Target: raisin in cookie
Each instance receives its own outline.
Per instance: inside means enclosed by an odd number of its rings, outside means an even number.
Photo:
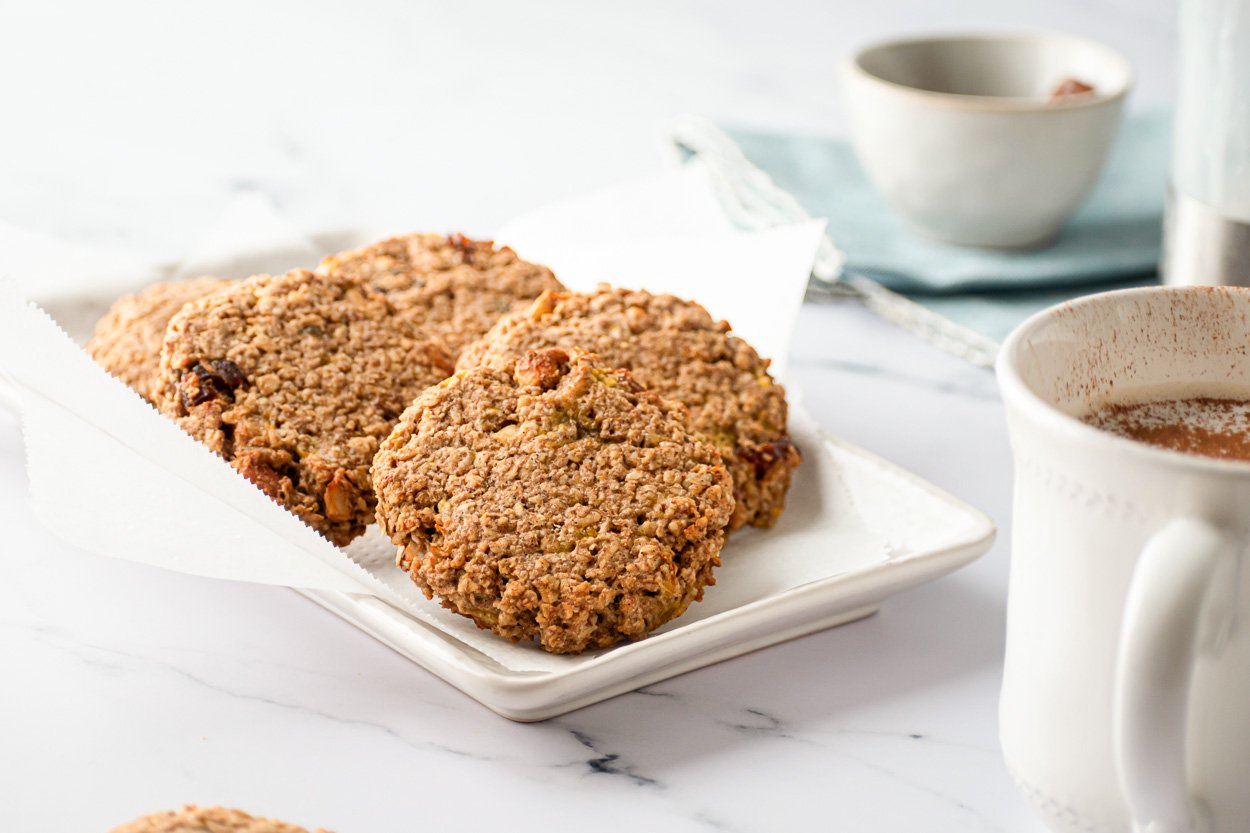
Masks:
[[[153,813],[116,828],[110,833],[310,833],[305,828],[285,822],[253,816],[240,810],[218,807],[201,808],[189,805],[180,810]],[[319,829],[314,833],[330,833]]]
[[[384,240],[363,248],[330,256],[321,261],[320,272],[357,278],[386,293],[399,310],[413,313],[432,336],[442,341],[454,356],[470,343],[483,335],[500,317],[517,306],[538,297],[543,291],[564,289],[548,268],[521,260],[509,247],[496,248],[491,241],[474,241],[462,235],[413,234]]]
[[[469,368],[422,394],[402,416],[373,463],[379,522],[399,548],[398,564],[429,597],[439,596],[444,606],[473,619],[479,626],[515,640],[535,640],[552,653],[574,653],[641,638],[684,611],[711,584],[733,507],[732,484],[715,447],[689,432],[683,407],[641,389],[626,371],[605,367],[594,356],[551,349],[531,352],[509,365]]]
[[[161,356],[161,379],[155,398],[163,413],[175,419],[183,429],[229,461],[238,471],[337,545],[350,543],[372,519],[375,501],[368,474],[370,461],[399,415],[420,391],[450,375],[451,357],[410,318],[397,316],[387,298],[352,279],[330,277],[299,269],[281,276],[256,276],[184,307],[169,323]]]
[[[168,322],[184,305],[229,285],[230,281],[212,277],[202,277],[190,280],[162,282],[151,285],[136,293],[120,297],[99,321],[86,347],[91,356],[110,373],[151,402],[159,377],[160,350]]]
[[[481,340],[463,353],[457,367],[513,361],[529,349],[548,347],[580,348],[599,354],[608,365],[629,369],[640,384],[689,408],[692,427],[720,448],[733,479],[737,503],[730,530],[746,525],[771,527],[782,512],[791,476],[802,458],[787,434],[787,405],[783,388],[768,373],[769,360],[761,358],[747,342],[731,334],[728,323],[714,320],[701,305],[671,296],[601,286],[593,293],[546,293],[528,309],[506,316]]]

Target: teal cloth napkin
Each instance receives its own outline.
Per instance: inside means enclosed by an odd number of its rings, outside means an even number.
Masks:
[[[779,186],[793,194],[810,214],[828,219],[828,234],[847,257],[847,272],[867,276],[982,334],[997,339],[1033,311],[1089,291],[1154,282],[1161,249],[1162,218],[1168,170],[1170,113],[1154,111],[1128,115],[1096,187],[1051,246],[1023,253],[969,248],[933,242],[910,231],[866,178],[848,142],[831,138],[786,136],[735,129],[726,130],[751,162],[768,173]]]

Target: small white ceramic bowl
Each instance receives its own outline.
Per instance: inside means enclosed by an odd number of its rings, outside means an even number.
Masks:
[[[843,73],[854,147],[871,180],[918,232],[942,241],[973,246],[1012,248],[1038,247],[1051,241],[1094,184],[1114,137],[1132,79],[1132,67],[1122,55],[1100,43],[1060,33],[950,35],[901,39],[869,46],[852,55]],[[1094,87],[1094,91],[1051,101],[1051,92],[1065,79],[1076,79]]]

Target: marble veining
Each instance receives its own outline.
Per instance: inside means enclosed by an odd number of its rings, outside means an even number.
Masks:
[[[238,690],[169,662],[73,639],[65,632],[53,626],[25,627],[26,634],[48,649],[69,653],[84,664],[111,674],[139,674],[174,677],[223,696],[294,712],[300,715],[377,732],[414,750],[432,752],[485,761],[493,757],[446,744],[419,740],[405,735],[391,727],[375,721],[341,716],[306,705],[255,693]],[[0,628],[15,627],[11,623],[0,621]]]
[[[585,764],[592,773],[624,778],[633,784],[642,787],[662,788],[662,784],[655,778],[639,773],[634,766],[621,760],[621,755],[617,753],[605,752],[596,741],[584,732],[573,729],[569,733],[594,756],[586,760]]]
[[[814,360],[806,357],[794,363],[799,367],[810,367],[878,377],[910,385],[918,385],[928,387],[938,392],[985,401],[997,401],[998,395],[992,384],[987,384],[986,374],[980,373],[966,377],[962,375],[947,379],[933,379],[924,375],[886,367],[876,363],[850,361],[828,358]]]

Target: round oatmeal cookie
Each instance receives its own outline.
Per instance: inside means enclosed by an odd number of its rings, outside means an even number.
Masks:
[[[327,274],[350,276],[386,293],[399,310],[415,315],[431,335],[441,340],[455,356],[471,342],[481,337],[505,313],[538,297],[543,291],[564,289],[549,269],[520,259],[510,247],[495,248],[493,242],[472,240],[463,235],[413,234],[384,240],[362,248],[326,257],[318,268]]]
[[[427,595],[485,628],[517,641],[535,639],[550,653],[570,653],[607,647],[623,639],[636,640],[685,611],[712,581],[733,507],[732,484],[716,449],[687,430],[683,406],[641,389],[627,371],[608,368],[593,356],[552,349],[531,352],[507,366],[469,368],[422,394],[404,414],[374,460],[373,473],[381,527],[399,547],[398,563]]]
[[[164,334],[170,318],[188,302],[201,298],[230,284],[229,280],[213,277],[202,277],[188,280],[155,283],[137,292],[119,298],[98,322],[86,348],[94,360],[150,402],[159,379],[159,359]]]
[[[253,816],[240,810],[220,807],[202,808],[187,804],[182,810],[153,813],[113,829],[110,833],[310,833],[305,828],[285,822]],[[315,833],[330,833],[319,828]]]
[[[530,308],[505,316],[484,338],[461,354],[457,368],[511,362],[528,350],[547,347],[581,348],[598,354],[608,365],[628,369],[641,385],[688,407],[693,428],[720,448],[734,482],[736,505],[730,531],[745,525],[771,527],[782,513],[792,474],[802,459],[787,433],[787,405],[784,390],[768,373],[769,360],[762,358],[747,342],[731,334],[728,323],[714,320],[701,305],[674,297],[601,285],[594,293],[545,293]]]
[[[193,436],[229,461],[238,471],[340,547],[358,536],[372,519],[375,500],[368,473],[372,457],[402,411],[422,390],[450,375],[451,358],[440,344],[426,336],[413,319],[397,316],[387,298],[355,281],[298,270],[279,276],[258,275],[186,306],[170,320],[161,355],[161,377],[155,398],[160,409]]]

